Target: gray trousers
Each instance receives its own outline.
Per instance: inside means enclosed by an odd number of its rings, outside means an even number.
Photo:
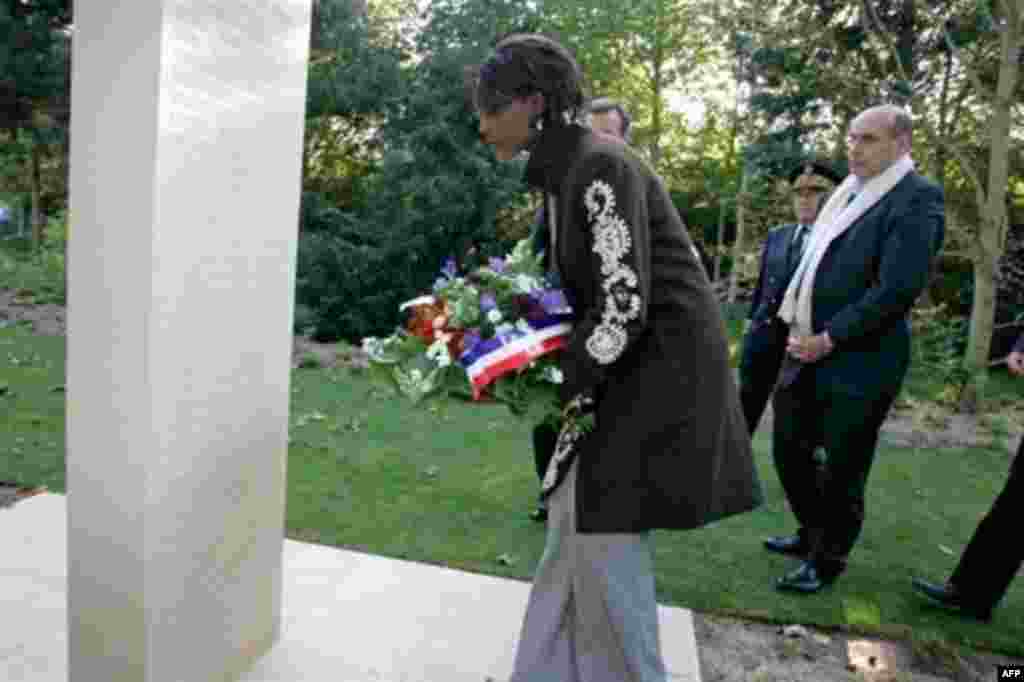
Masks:
[[[576,462],[565,479],[550,496],[548,502],[549,514],[546,546],[535,576],[517,649],[511,682],[666,682],[667,675],[661,654],[649,534],[580,534],[576,532],[575,513]]]

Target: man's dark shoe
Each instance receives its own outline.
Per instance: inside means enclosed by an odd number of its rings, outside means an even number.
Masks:
[[[912,585],[915,591],[929,599],[933,603],[942,607],[976,619],[986,622],[991,621],[992,607],[977,606],[966,601],[962,594],[955,586],[950,583],[942,585],[916,578],[912,578]]]
[[[809,552],[810,548],[801,535],[797,534],[789,536],[778,536],[769,538],[764,541],[765,548],[770,551],[790,556],[805,557]]]
[[[529,514],[529,518],[533,521],[538,522],[546,522],[548,518],[548,511],[545,507],[539,506]]]
[[[822,571],[814,561],[805,560],[795,569],[776,581],[776,588],[782,591],[790,591],[804,593],[816,593],[836,580],[839,571]]]

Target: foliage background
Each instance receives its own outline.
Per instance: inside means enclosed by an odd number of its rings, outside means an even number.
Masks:
[[[398,304],[427,288],[446,256],[466,262],[503,252],[529,231],[537,199],[526,192],[518,164],[499,164],[478,140],[474,115],[466,101],[464,69],[485,57],[497,36],[515,30],[546,30],[573,48],[589,80],[590,93],[620,98],[634,114],[634,145],[660,173],[697,242],[708,257],[706,264],[724,300],[741,303],[752,284],[766,231],[792,217],[784,176],[798,161],[816,155],[845,170],[843,136],[853,114],[883,100],[910,104],[917,124],[915,155],[920,170],[943,184],[947,199],[948,238],[922,309],[944,304],[940,314],[924,317],[955,337],[954,349],[962,355],[970,336],[965,320],[975,309],[976,282],[996,288],[990,356],[1001,357],[1020,330],[1024,308],[1024,192],[1023,79],[1017,79],[1010,106],[1011,134],[996,147],[989,136],[997,103],[987,96],[1006,69],[999,42],[1011,24],[1005,0],[874,0],[728,0],[581,0],[315,0],[303,162],[296,328],[321,340],[356,340],[392,330]],[[66,231],[70,45],[75,30],[68,0],[4,0],[0,7],[0,199],[28,223],[29,249],[14,249],[5,269],[52,299],[62,298],[61,237]],[[1007,164],[1005,233],[986,239],[985,207],[975,179],[986,176],[1003,154]],[[22,286],[8,273],[0,286]]]

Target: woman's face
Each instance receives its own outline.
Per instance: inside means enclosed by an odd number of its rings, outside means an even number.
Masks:
[[[496,157],[501,161],[513,160],[526,146],[530,139],[532,130],[531,121],[539,112],[538,100],[542,104],[542,99],[535,95],[523,98],[514,98],[506,105],[495,110],[479,110],[479,129],[481,140],[494,148]]]

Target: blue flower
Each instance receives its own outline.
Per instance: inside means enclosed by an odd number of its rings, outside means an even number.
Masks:
[[[456,263],[454,257],[448,257],[445,261],[441,271],[442,274],[449,279],[453,279],[457,272]]]
[[[568,301],[563,291],[559,289],[547,289],[540,292],[539,302],[545,313],[550,315],[561,314],[565,314],[571,311]]]
[[[463,337],[464,354],[470,352],[475,346],[481,342],[482,338],[478,329],[474,328],[466,331]]]
[[[490,269],[497,273],[501,273],[504,272],[505,266],[505,261],[501,258],[491,257],[489,260],[489,265]]]
[[[495,296],[490,293],[483,293],[480,298],[479,303],[481,312],[485,314],[497,307],[497,302]]]

